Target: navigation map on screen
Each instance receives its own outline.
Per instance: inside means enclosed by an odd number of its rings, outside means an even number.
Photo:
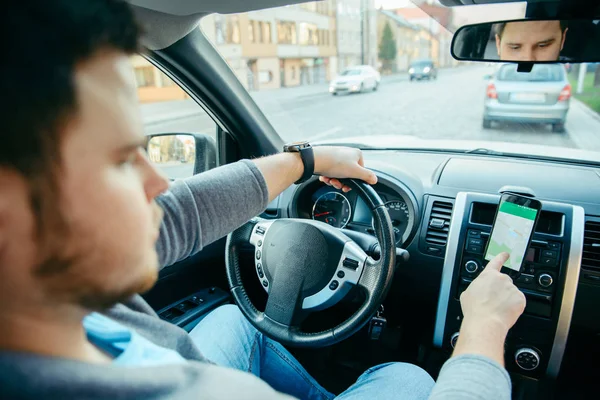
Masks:
[[[489,261],[502,252],[510,253],[510,257],[504,266],[516,271],[519,271],[524,258],[531,233],[534,227],[535,220],[538,210],[531,208],[505,201],[501,203],[487,250],[485,259]]]

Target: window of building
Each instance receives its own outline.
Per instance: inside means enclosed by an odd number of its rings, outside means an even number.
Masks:
[[[277,25],[278,35],[278,42],[282,44],[296,44],[298,43],[297,39],[296,24],[290,21],[278,21]]]
[[[240,28],[239,19],[237,15],[233,16],[227,16],[227,31],[226,42],[230,44],[240,44]]]
[[[318,30],[316,25],[302,22],[303,23],[299,23],[299,43],[302,45],[319,45]]]
[[[262,39],[264,42],[269,44],[272,43],[271,34],[271,23],[269,22],[264,22],[263,21],[261,30],[262,32]]]
[[[156,86],[154,79],[154,72],[152,66],[148,66],[142,67],[135,68],[135,75],[137,87],[147,87]]]
[[[248,23],[248,38],[251,43],[256,43],[257,38],[255,34],[255,21],[250,20]]]

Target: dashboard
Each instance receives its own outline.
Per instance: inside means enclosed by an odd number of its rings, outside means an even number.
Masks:
[[[394,224],[397,246],[407,250],[411,258],[397,266],[393,284],[384,303],[388,316],[415,331],[414,335],[428,340],[431,347],[450,355],[457,338],[461,320],[460,295],[485,266],[482,253],[492,227],[501,189],[507,186],[517,187],[534,194],[542,203],[542,210],[526,260],[524,272],[515,284],[526,295],[528,307],[507,338],[506,365],[508,370],[531,379],[556,378],[565,359],[571,368],[596,362],[589,348],[600,350],[597,339],[600,335],[600,204],[600,166],[551,162],[503,156],[391,150],[364,150],[365,164],[377,173],[379,181],[375,189],[385,202]],[[298,218],[317,219],[336,227],[374,234],[370,215],[363,202],[352,192],[344,193],[313,179],[301,185],[291,187],[269,205],[263,218]]]
[[[321,182],[317,179],[312,179],[298,189],[293,198],[290,216],[300,218],[319,220],[337,228],[357,231],[374,235],[373,223],[370,211],[362,199],[352,192],[345,193]],[[384,202],[392,223],[397,246],[401,247],[407,244],[414,234],[417,227],[416,221],[418,208],[416,200],[411,191],[403,184],[392,179],[380,176],[379,182],[374,187]]]

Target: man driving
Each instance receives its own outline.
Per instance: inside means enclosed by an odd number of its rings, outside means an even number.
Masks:
[[[553,20],[546,21],[523,21],[494,24],[497,53],[501,60],[508,61],[557,61],[564,46],[568,29],[565,22]]]
[[[11,3],[1,28],[9,56],[1,66],[0,85],[7,103],[1,108],[3,125],[0,156],[0,397],[15,399],[117,398],[128,399],[333,399],[450,399],[510,399],[511,383],[504,366],[504,339],[525,308],[525,297],[500,270],[508,255],[497,256],[461,297],[464,318],[454,355],[443,367],[436,384],[423,369],[403,362],[374,366],[338,397],[318,384],[283,346],[259,333],[233,305],[222,306],[206,317],[190,334],[160,319],[139,295],[154,285],[159,269],[193,255],[264,210],[268,202],[303,176],[306,166],[298,153],[284,153],[254,160],[244,160],[171,184],[147,160],[129,57],[139,51],[139,31],[129,6],[118,0],[57,1],[31,0]],[[377,175],[365,168],[360,150],[340,147],[314,147],[314,173],[325,183],[347,192],[339,179],[351,177],[375,184]]]

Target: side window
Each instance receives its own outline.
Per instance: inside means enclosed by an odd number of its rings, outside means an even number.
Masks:
[[[171,79],[143,57],[136,55],[131,58],[131,62],[134,69],[138,98],[140,105],[144,134],[149,137],[147,149],[150,161],[163,171],[171,180],[185,178],[191,176],[195,173],[216,167],[216,141],[217,125],[212,118]]]

